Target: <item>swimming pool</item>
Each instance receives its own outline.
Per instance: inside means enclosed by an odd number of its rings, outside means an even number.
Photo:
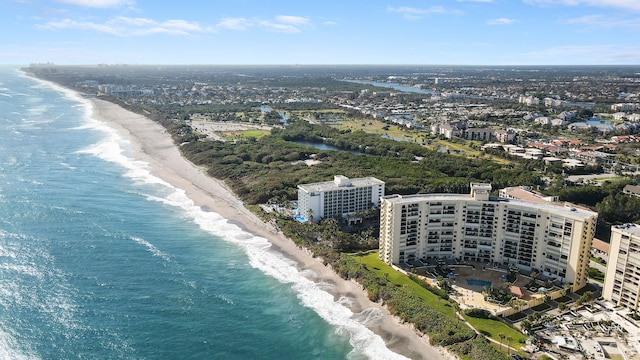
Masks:
[[[490,287],[492,283],[490,281],[486,281],[475,279],[467,279],[466,281],[468,285],[481,286],[483,287],[488,286]]]

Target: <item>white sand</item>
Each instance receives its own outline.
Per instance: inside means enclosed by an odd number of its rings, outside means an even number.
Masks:
[[[369,326],[371,330],[380,335],[390,349],[409,358],[431,360],[456,358],[442,349],[429,345],[426,337],[421,336],[409,326],[401,323],[378,304],[369,301],[361,286],[351,281],[346,281],[283,235],[275,231],[272,226],[266,224],[245,208],[237,198],[219,181],[207,175],[204,170],[194,165],[183,157],[164,128],[150,119],[122,108],[112,103],[98,99],[91,99],[94,110],[94,118],[104,121],[124,135],[131,143],[137,159],[150,163],[152,174],[185,191],[187,196],[197,205],[213,209],[222,216],[255,235],[266,238],[284,255],[298,263],[298,268],[311,270],[318,275],[316,281],[336,284],[337,290],[336,297],[345,296],[351,300],[350,308],[356,314],[367,308],[381,309],[385,315],[381,320]]]

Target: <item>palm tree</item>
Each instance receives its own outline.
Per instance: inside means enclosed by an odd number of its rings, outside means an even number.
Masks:
[[[502,351],[502,347],[503,341],[505,337],[506,336],[502,333],[499,333],[498,335],[500,339],[500,351]]]
[[[561,301],[558,305],[558,310],[562,312],[566,311],[568,307],[566,303],[562,302]]]
[[[511,336],[507,336],[508,346],[508,355],[512,355],[510,354],[511,346],[510,348],[510,343],[512,339],[512,337]]]
[[[515,313],[518,313],[526,303],[525,301],[518,299],[514,297],[505,305],[507,305],[514,309]]]

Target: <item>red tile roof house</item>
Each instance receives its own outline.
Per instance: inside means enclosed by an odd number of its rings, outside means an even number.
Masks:
[[[605,261],[608,261],[608,257],[610,246],[610,244],[599,239],[595,238],[592,240],[591,253],[594,257],[599,258]]]
[[[514,295],[520,299],[524,297],[524,294],[521,288],[513,285],[509,287],[509,292]]]

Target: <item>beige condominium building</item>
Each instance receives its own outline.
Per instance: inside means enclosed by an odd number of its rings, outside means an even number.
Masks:
[[[389,264],[410,265],[417,260],[423,261],[454,259],[461,261],[485,262],[494,265],[516,267],[524,271],[537,271],[551,279],[571,284],[574,291],[586,285],[590,250],[598,213],[569,204],[540,201],[527,201],[489,196],[492,189],[490,184],[472,183],[470,194],[424,194],[404,196],[398,195],[384,196],[381,201],[380,240],[379,249],[381,259]]]
[[[382,181],[372,177],[350,179],[341,175],[336,175],[333,181],[305,184],[298,185],[298,214],[299,220],[305,221],[316,222],[323,218],[330,218],[336,216],[342,216],[364,212],[373,208],[380,204],[380,199],[384,194],[386,184]]]
[[[635,311],[638,310],[640,298],[640,225],[636,224],[620,225],[612,226],[611,231],[610,251],[607,264],[607,268],[603,290],[603,297],[619,306],[623,306]]]

